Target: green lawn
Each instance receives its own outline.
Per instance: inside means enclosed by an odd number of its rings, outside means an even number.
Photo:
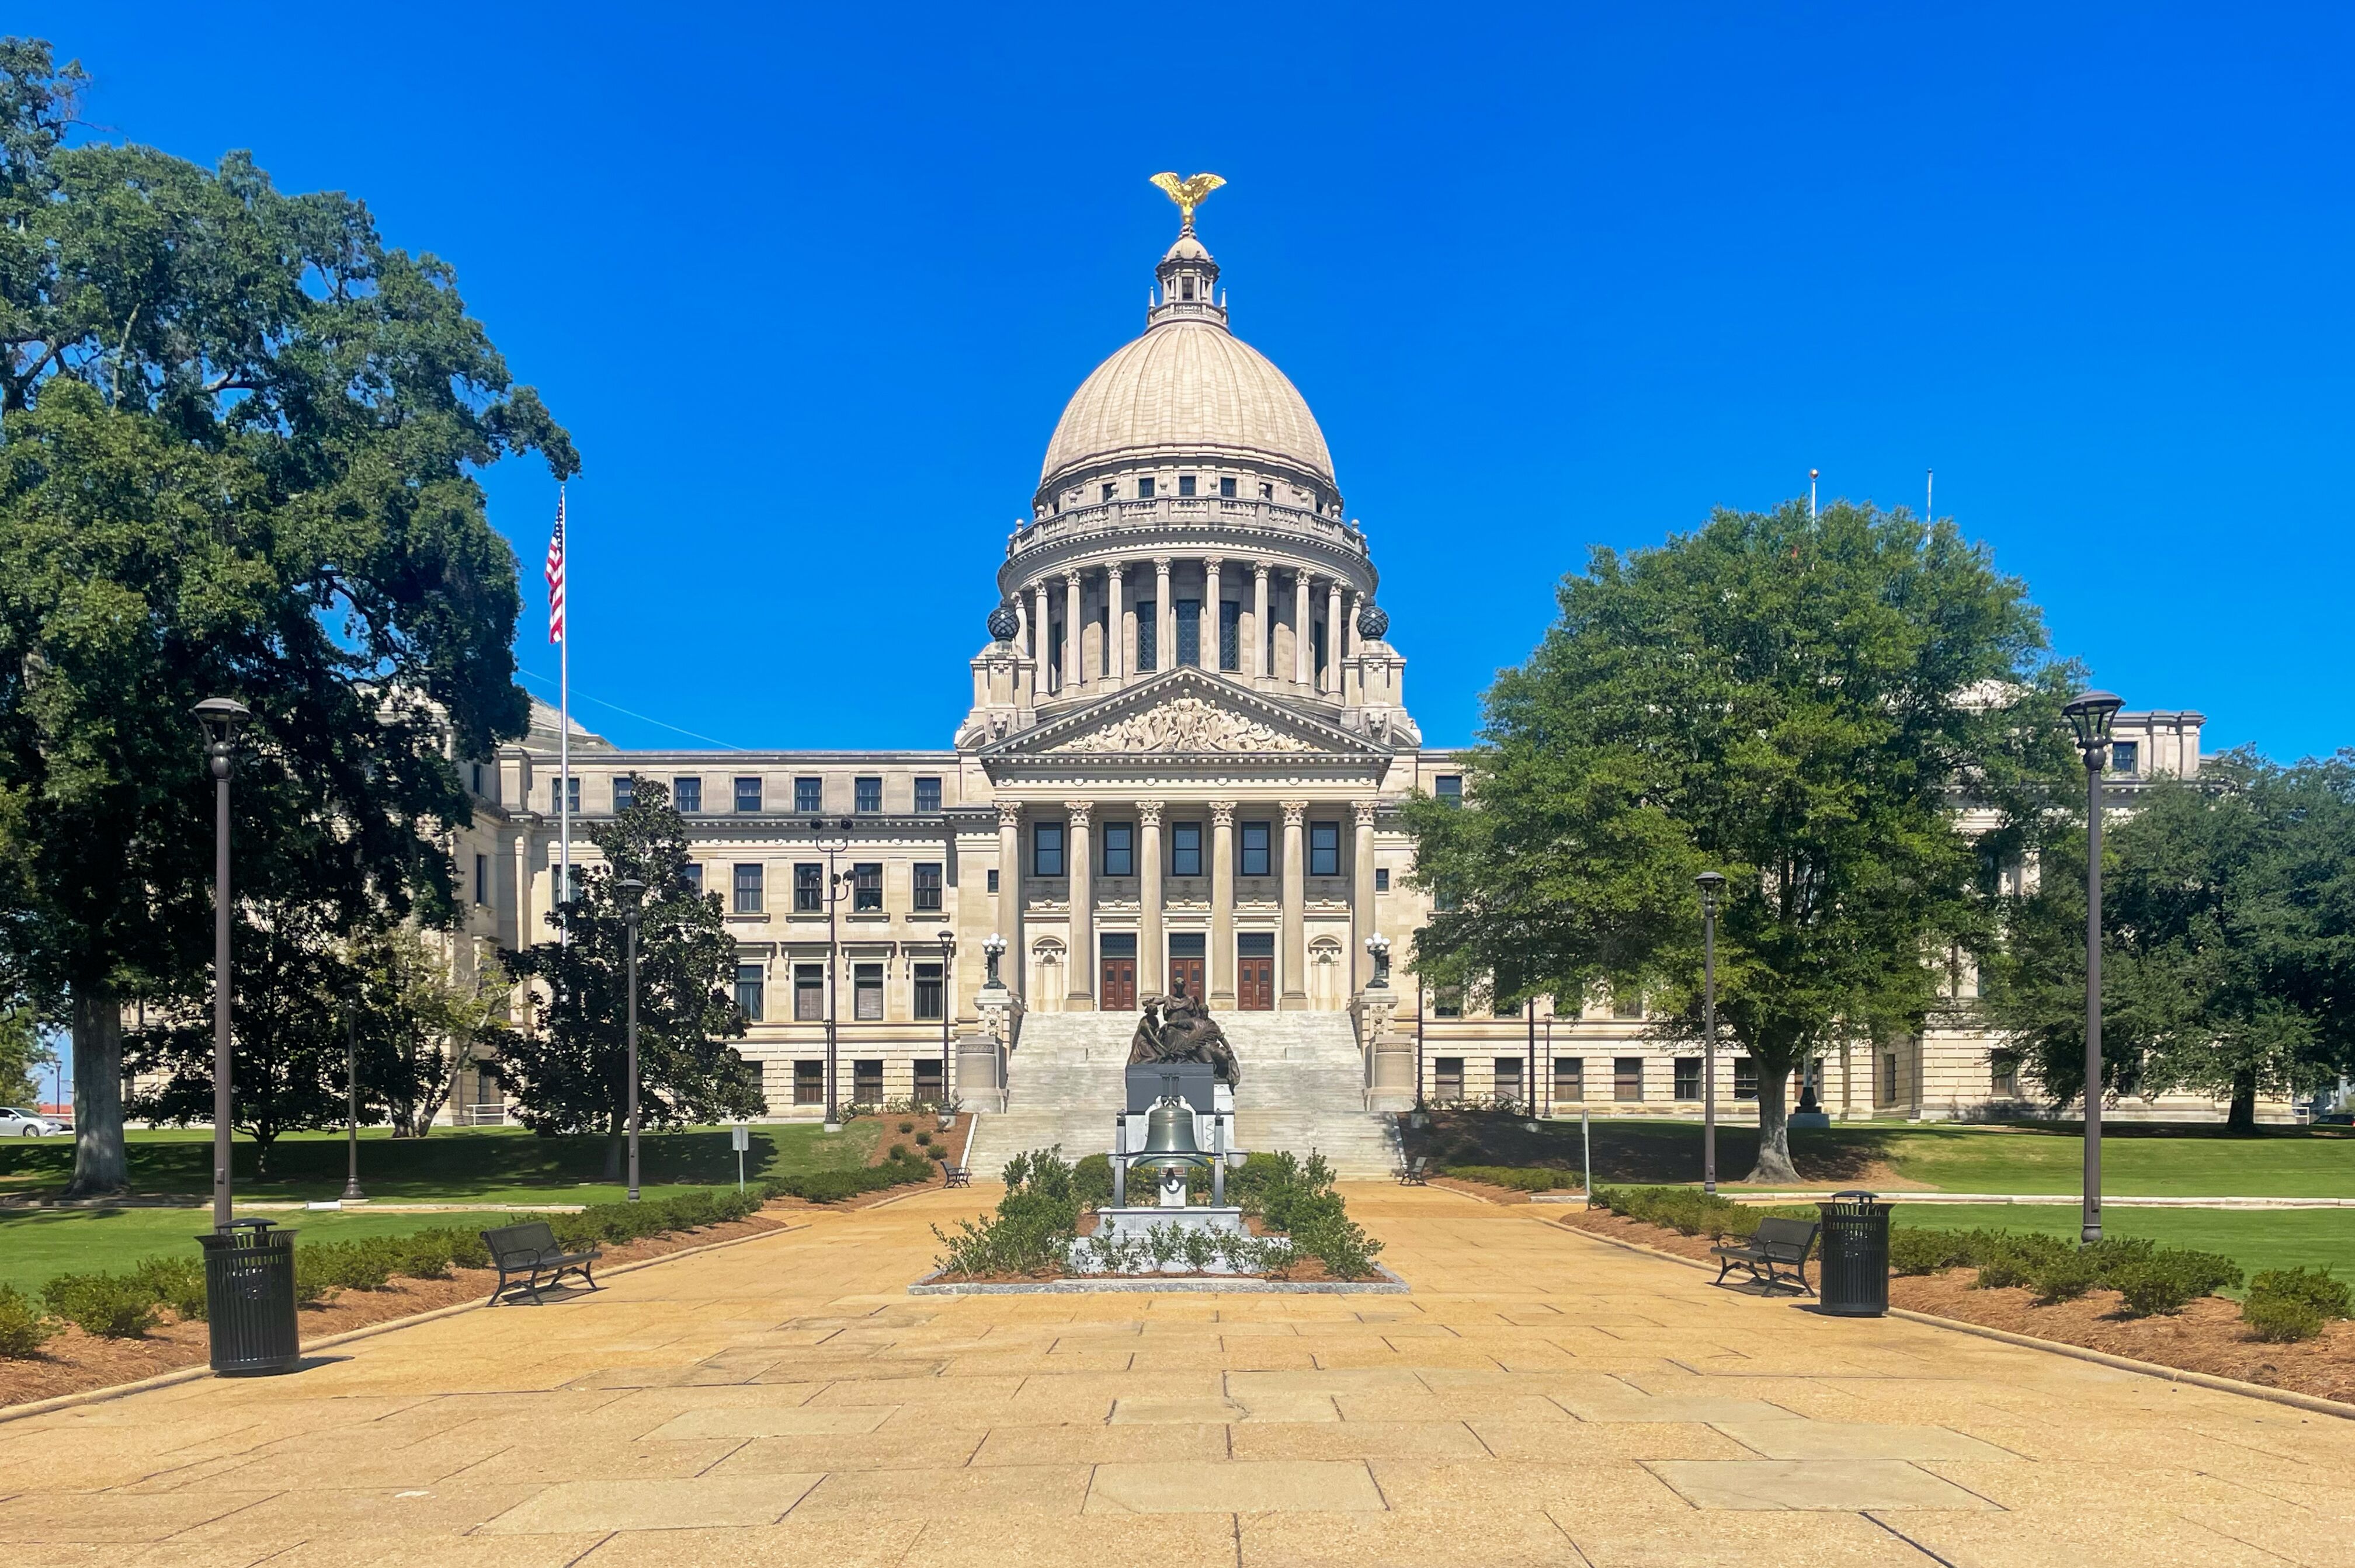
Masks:
[[[442,1128],[421,1139],[394,1139],[384,1129],[363,1129],[359,1148],[361,1187],[375,1200],[466,1203],[619,1201],[625,1189],[602,1179],[607,1142],[598,1136],[538,1136],[520,1128]],[[321,1200],[341,1194],[346,1168],[346,1139],[338,1133],[313,1133],[284,1136],[272,1147],[267,1179],[256,1175],[257,1146],[240,1137],[233,1148],[235,1195],[240,1200]],[[842,1134],[827,1135],[813,1125],[754,1126],[744,1167],[747,1178],[863,1165],[880,1136],[898,1138],[896,1119],[855,1121]],[[210,1190],[211,1143],[209,1131],[165,1129],[127,1134],[132,1188],[142,1196],[204,1197]],[[738,1170],[728,1128],[647,1134],[641,1140],[642,1186],[734,1186]],[[0,1194],[51,1194],[62,1188],[72,1168],[70,1138],[0,1140]]]
[[[2104,1208],[2103,1223],[2105,1235],[2147,1237],[2162,1244],[2217,1253],[2232,1257],[2252,1275],[2262,1269],[2333,1265],[2341,1277],[2355,1277],[2355,1210],[2254,1211],[2150,1209],[2112,1206]],[[1934,1229],[1997,1229],[2077,1236],[2080,1225],[2079,1210],[2073,1206],[1943,1204],[1898,1204],[1891,1223]]]
[[[0,1282],[30,1291],[59,1273],[122,1269],[142,1258],[157,1253],[198,1254],[195,1236],[210,1228],[208,1209],[119,1209],[103,1211],[55,1210],[0,1213]],[[305,1212],[263,1215],[298,1228],[301,1241],[351,1239],[409,1232],[448,1226],[479,1230],[511,1221],[512,1216],[496,1213],[414,1214]]]
[[[1804,1182],[1823,1185],[1869,1184],[1882,1171],[1940,1190],[2030,1195],[2074,1192],[2080,1188],[2083,1142],[2075,1125],[1990,1126],[1959,1125],[1853,1124],[1791,1133],[1791,1146]],[[2104,1190],[2135,1196],[2275,1196],[2355,1197],[2355,1134],[2345,1128],[2264,1128],[2249,1136],[2231,1136],[2219,1125],[2112,1125],[2104,1138]],[[1431,1128],[1411,1135],[1410,1152],[1449,1163],[1580,1168],[1580,1130],[1576,1120],[1543,1122],[1533,1134],[1517,1118],[1481,1114],[1435,1113]],[[1640,1122],[1597,1117],[1592,1122],[1597,1183],[1651,1184],[1697,1182],[1701,1177],[1701,1128],[1694,1123]],[[1718,1165],[1721,1180],[1739,1180],[1755,1161],[1756,1134],[1753,1128],[1727,1126],[1719,1129]]]

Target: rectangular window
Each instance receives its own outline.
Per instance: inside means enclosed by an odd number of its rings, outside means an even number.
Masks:
[[[1248,877],[1265,877],[1271,875],[1271,824],[1265,821],[1247,821],[1240,824],[1239,846],[1240,853],[1239,874]]]
[[[634,780],[629,775],[619,775],[611,779],[612,810],[617,815],[631,809],[634,802]]]
[[[1990,1054],[1991,1093],[2003,1097],[2016,1097],[2019,1092],[2018,1074],[2019,1061],[2018,1053],[2008,1051],[1997,1051]]]
[[[2139,742],[2132,741],[2115,741],[2111,745],[2110,772],[2119,775],[2134,775],[2138,773]]]
[[[762,1019],[764,984],[762,965],[756,964],[739,964],[736,968],[734,990],[736,1004],[747,1021],[757,1022]]]
[[[1192,599],[1174,600],[1177,646],[1175,662],[1178,667],[1199,667],[1200,664],[1200,601]]]
[[[1876,1104],[1884,1105],[1893,1104],[1899,1100],[1898,1081],[1899,1061],[1896,1053],[1887,1052],[1880,1055],[1875,1094]]]
[[[1583,1103],[1583,1060],[1576,1057],[1555,1057],[1552,1062],[1552,1100],[1556,1103]]]
[[[1520,1001],[1509,998],[1507,994],[1500,991],[1492,991],[1490,1004],[1491,1016],[1500,1018],[1517,1018],[1522,1016],[1523,1005]]]
[[[484,777],[483,763],[474,762],[470,766],[470,785],[472,793],[479,796],[483,794],[484,784]]]
[[[798,1105],[817,1105],[824,1102],[824,1059],[800,1059],[794,1062],[794,1103]]]
[[[914,781],[914,810],[921,815],[939,814],[943,808],[942,780],[937,776],[917,776]]]
[[[878,912],[883,911],[883,868],[881,863],[855,863],[853,869],[853,912]]]
[[[475,854],[474,859],[474,903],[485,905],[490,903],[489,857],[484,854]]]
[[[1754,1059],[1744,1056],[1735,1058],[1733,1064],[1734,1074],[1733,1097],[1736,1101],[1757,1101],[1759,1093],[1759,1079],[1758,1067]]]
[[[1115,498],[1116,491],[1116,485],[1111,482],[1102,483],[1100,499],[1103,502],[1109,502]]]
[[[1195,878],[1202,875],[1202,825],[1198,822],[1178,822],[1171,825],[1171,859],[1169,872],[1174,877]]]
[[[576,776],[569,779],[570,790],[565,789],[566,780],[559,776],[550,780],[549,810],[553,812],[563,811],[568,796],[570,811],[576,816],[581,812],[581,779]]]
[[[1158,667],[1157,659],[1158,645],[1157,605],[1154,600],[1139,600],[1135,606],[1136,627],[1136,669],[1138,673],[1153,673]]]
[[[864,1104],[879,1104],[884,1097],[883,1078],[884,1062],[879,1059],[862,1059],[854,1061],[853,1098],[857,1103]]]
[[[823,778],[816,776],[796,776],[794,782],[794,809],[797,814],[815,815],[823,811]]]
[[[1060,823],[1038,823],[1032,828],[1033,864],[1032,874],[1040,877],[1060,877],[1064,875],[1063,827]]]
[[[1614,1060],[1614,1100],[1621,1102],[1640,1102],[1643,1098],[1643,1073],[1644,1059],[1640,1057],[1621,1057]]]
[[[1674,1098],[1679,1101],[1696,1101],[1702,1098],[1703,1085],[1703,1063],[1700,1057],[1676,1059],[1674,1066]]]
[[[1493,1058],[1493,1093],[1499,1099],[1508,1099],[1518,1104],[1521,1098],[1524,1059],[1519,1056]]]
[[[1127,877],[1135,874],[1134,825],[1124,822],[1108,822],[1103,826],[1103,870],[1107,877]]]
[[[997,869],[993,868],[986,870],[986,891],[994,894],[999,891],[1000,882],[1000,874]]]
[[[1138,499],[1153,499],[1156,495],[1156,479],[1150,475],[1139,478],[1137,485]]]
[[[682,865],[680,871],[682,880],[692,896],[699,899],[704,893],[704,873],[702,864],[690,861]]]
[[[918,1020],[939,1021],[943,1017],[943,965],[937,963],[919,963],[913,968],[913,1017]]]
[[[734,779],[734,810],[739,813],[759,813],[762,808],[762,780],[756,776],[741,776]]]
[[[1380,892],[1390,891],[1391,887],[1391,873],[1389,868],[1378,868],[1375,872],[1374,891]]]
[[[1444,880],[1435,882],[1432,889],[1433,906],[1435,912],[1454,912],[1461,909],[1461,897],[1455,883]]]
[[[794,868],[793,912],[797,914],[824,913],[824,867],[817,863],[796,863]]]
[[[1434,1098],[1444,1103],[1460,1101],[1464,1096],[1464,1059],[1457,1057],[1440,1057],[1433,1060]]]
[[[1221,476],[1219,481],[1219,494],[1221,498],[1232,499],[1237,496],[1237,481],[1231,476]]]
[[[860,963],[853,965],[854,997],[854,1019],[858,1021],[880,1021],[883,1018],[884,965],[879,963]]]
[[[733,868],[733,911],[737,913],[760,913],[763,908],[763,867],[758,863],[737,863]]]
[[[918,863],[913,866],[912,907],[915,912],[937,913],[943,910],[943,866],[939,863]]]
[[[1460,805],[1463,798],[1463,781],[1461,775],[1437,775],[1433,781],[1433,792],[1436,798],[1449,805]]]
[[[1241,605],[1240,602],[1222,600],[1220,604],[1219,647],[1218,667],[1223,671],[1235,671],[1240,669],[1240,650]]]
[[[702,811],[700,777],[674,777],[672,784],[674,805],[682,814],[698,814]]]
[[[825,981],[823,965],[812,963],[795,964],[793,970],[794,999],[794,1016],[796,1021],[822,1021],[825,1017]]]
[[[942,1058],[916,1058],[912,1062],[914,1080],[914,1097],[918,1102],[936,1105],[943,1102],[944,1095],[944,1082]]]
[[[1197,491],[1197,481],[1195,475],[1188,475],[1178,476],[1178,495],[1182,497],[1193,497]]]
[[[1340,873],[1340,851],[1341,827],[1338,822],[1312,822],[1309,826],[1309,859],[1307,875],[1337,878]]]
[[[1461,1019],[1463,1012],[1463,993],[1460,987],[1442,986],[1433,988],[1431,994],[1433,1017],[1439,1019]]]
[[[882,779],[879,776],[859,776],[855,779],[855,811],[862,815],[879,815],[883,809]]]

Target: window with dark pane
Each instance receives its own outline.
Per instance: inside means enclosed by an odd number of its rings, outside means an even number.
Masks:
[[[1246,821],[1239,824],[1239,873],[1246,877],[1263,877],[1271,875],[1271,824],[1266,821]]]
[[[794,895],[793,909],[795,913],[824,913],[824,867],[818,863],[796,863],[794,869]]]
[[[1339,822],[1312,822],[1309,826],[1309,860],[1307,874],[1312,876],[1335,877],[1340,875],[1340,843],[1341,830]]]
[[[1042,877],[1059,877],[1064,874],[1063,825],[1060,823],[1038,823],[1032,827],[1033,875]]]
[[[883,910],[883,866],[879,863],[863,862],[855,864],[853,869],[853,898],[852,908],[854,912],[876,912]]]
[[[1177,639],[1176,666],[1197,667],[1200,666],[1200,601],[1194,599],[1178,599],[1174,601]]]
[[[794,810],[797,814],[815,815],[823,811],[823,778],[818,776],[797,776],[794,780]]]
[[[863,815],[874,815],[883,811],[883,780],[879,776],[859,776],[855,779],[855,812]]]
[[[1202,876],[1202,844],[1203,826],[1199,822],[1178,822],[1171,825],[1170,876],[1193,878]]]
[[[763,1015],[764,985],[762,966],[756,963],[737,965],[734,989],[736,1004],[746,1021],[760,1022]]]
[[[763,867],[758,863],[736,863],[733,869],[733,909],[736,913],[759,913],[763,909]]]
[[[943,1017],[943,965],[938,963],[918,963],[913,967],[913,1016],[918,1020],[938,1021]]]
[[[1134,838],[1135,826],[1126,822],[1107,822],[1103,828],[1103,873],[1109,877],[1127,877],[1135,874]]]
[[[674,805],[680,813],[688,815],[698,814],[702,811],[700,777],[682,776],[674,778],[672,784]]]
[[[912,895],[914,911],[920,912],[940,912],[943,903],[943,869],[941,863],[920,862],[913,866]]]

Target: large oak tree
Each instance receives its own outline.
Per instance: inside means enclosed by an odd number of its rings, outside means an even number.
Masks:
[[[1465,755],[1466,803],[1411,802],[1420,882],[1439,906],[1415,941],[1414,964],[1433,981],[1489,987],[1504,1000],[1548,993],[1572,1004],[1598,985],[1645,993],[1663,1039],[1697,1040],[1700,1031],[1700,920],[1694,877],[1711,869],[1730,878],[1718,936],[1720,1040],[1758,1063],[1759,1179],[1791,1180],[1785,1091],[1793,1070],[1853,1039],[1885,1039],[1923,1027],[1955,944],[1983,945],[1992,927],[1985,869],[2003,855],[2070,763],[2056,709],[2065,674],[2047,662],[2041,621],[2022,589],[1951,527],[1840,503],[1815,517],[1796,501],[1769,514],[1718,512],[1702,529],[1625,556],[1604,549],[1559,587],[1560,619],[1526,665],[1502,673],[1487,696],[1481,742]]]
[[[73,1028],[78,1143],[73,1190],[114,1191],[125,1181],[121,1105],[121,1008],[125,998],[198,995],[209,948],[210,793],[190,708],[207,696],[240,699],[256,715],[234,795],[237,886],[264,902],[310,901],[338,932],[410,912],[442,919],[452,894],[440,834],[469,815],[451,756],[478,755],[527,723],[509,649],[520,601],[513,553],[488,525],[475,473],[507,453],[538,450],[559,477],[577,466],[570,441],[467,315],[445,263],[386,245],[364,204],[338,192],[282,195],[242,152],[211,170],[139,144],[68,141],[79,68],[57,68],[45,42],[0,40],[0,822],[12,867],[0,880],[0,967]]]

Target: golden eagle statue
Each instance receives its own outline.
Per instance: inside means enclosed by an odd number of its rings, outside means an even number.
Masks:
[[[1180,208],[1183,230],[1190,232],[1193,229],[1195,209],[1211,192],[1228,183],[1220,176],[1202,172],[1182,179],[1173,172],[1164,172],[1150,176],[1150,182],[1163,191]]]

